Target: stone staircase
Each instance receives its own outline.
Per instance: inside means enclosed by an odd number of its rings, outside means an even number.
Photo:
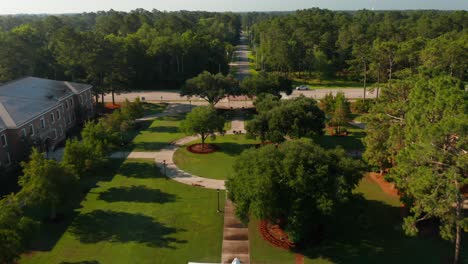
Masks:
[[[249,246],[248,229],[235,217],[234,213],[235,205],[228,199],[225,204],[224,215],[224,229],[223,233],[222,256],[222,264],[232,263],[235,257],[240,260],[242,264],[249,264],[250,262]]]

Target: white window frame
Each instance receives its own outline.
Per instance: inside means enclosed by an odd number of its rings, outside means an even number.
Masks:
[[[70,106],[73,107],[74,106],[74,102],[73,98],[70,98]]]
[[[50,115],[51,119],[51,123],[54,124],[55,122],[55,116],[54,112],[51,112]]]
[[[69,108],[68,101],[65,101],[65,109],[68,109]]]
[[[46,127],[45,118],[43,117],[40,119],[41,129],[45,129]]]
[[[52,130],[54,137],[53,139],[56,140],[58,137],[57,130],[55,129]]]
[[[2,143],[2,147],[4,148],[8,146],[8,141],[6,135],[7,134],[2,134],[0,137],[2,138],[1,143]]]
[[[57,115],[57,120],[60,120],[61,118],[61,114],[60,109],[59,107],[56,111]]]
[[[59,132],[60,136],[63,136],[63,128],[61,124],[59,127]]]
[[[22,128],[21,130],[22,134],[23,137],[27,137],[27,133],[26,128]]]
[[[83,94],[80,94],[79,99],[81,104],[83,104]]]
[[[30,136],[34,136],[35,135],[35,131],[34,126],[33,124],[30,124],[29,127],[32,132]]]

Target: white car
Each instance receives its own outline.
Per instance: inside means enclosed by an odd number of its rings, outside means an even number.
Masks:
[[[297,90],[309,90],[309,87],[305,85],[299,85],[301,86],[297,86],[296,89]]]

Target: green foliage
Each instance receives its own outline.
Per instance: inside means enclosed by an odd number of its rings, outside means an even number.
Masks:
[[[333,115],[329,123],[333,126],[337,126],[338,128],[338,134],[340,131],[340,127],[347,125],[351,118],[350,113],[351,115],[350,105],[346,98],[345,97],[344,93],[339,92],[336,96],[335,99],[334,110]]]
[[[342,76],[355,80],[361,79],[364,87],[369,82],[384,83],[391,79],[395,79],[397,73],[406,70],[416,74],[419,70],[428,72],[433,76],[444,74],[451,74],[466,81],[466,54],[467,46],[466,21],[468,12],[464,11],[447,13],[439,11],[389,11],[377,12],[366,10],[360,10],[352,13],[314,8],[289,13],[269,14],[248,14],[252,46],[262,70],[292,74],[301,77],[306,72],[309,78],[313,76],[321,81],[332,76]]]
[[[242,93],[252,97],[254,96],[258,96],[262,94],[271,94],[277,97],[281,97],[281,92],[288,94],[288,95],[292,93],[292,81],[278,74],[268,73],[263,71],[258,74],[252,75],[247,77],[243,79],[240,86]]]
[[[127,98],[124,103],[122,105],[121,111],[123,115],[126,119],[133,120],[143,117],[145,110],[143,105],[139,97],[137,97],[134,102],[130,102]]]
[[[320,100],[319,105],[322,110],[328,115],[332,114],[334,112],[335,108],[335,98],[331,92],[327,94]]]
[[[216,73],[220,68],[223,73],[228,72],[228,52],[232,52],[232,46],[238,40],[240,27],[240,16],[232,13],[182,12],[163,13],[158,11],[152,12],[140,9],[126,13],[114,11],[68,15],[20,17],[11,16],[0,17],[0,81],[9,81],[27,75],[49,78],[86,82],[94,85],[96,95],[106,92],[116,93],[130,87],[142,87],[147,88],[180,86],[186,80],[205,70]]]
[[[363,155],[367,162],[372,165],[377,167],[382,171],[388,168],[395,163],[397,153],[400,151],[404,144],[404,134],[403,130],[404,126],[403,120],[408,110],[409,95],[414,85],[414,80],[409,79],[404,81],[397,81],[383,88],[381,95],[371,109],[369,114],[363,118],[366,125],[366,130],[367,134],[364,143],[366,149]]]
[[[212,74],[206,71],[191,79],[187,80],[185,85],[181,91],[181,96],[198,96],[204,99],[212,105],[214,105],[226,96],[230,95],[234,95],[238,94],[238,83],[236,79],[231,75],[225,76],[220,73],[216,74]]]
[[[19,201],[15,195],[12,194],[0,199],[0,262],[5,263],[11,263],[18,259],[20,254],[22,253],[25,247],[29,245],[31,238],[37,230],[38,223],[25,216]]]
[[[249,137],[258,138],[263,141],[267,140],[278,143],[285,141],[287,137],[293,138],[310,137],[314,135],[321,135],[323,132],[325,116],[323,112],[319,109],[315,100],[302,96],[294,99],[278,102],[276,106],[265,112],[261,112],[245,125]],[[265,102],[261,100],[260,103]]]
[[[254,104],[255,108],[258,113],[264,113],[269,111],[280,104],[280,99],[279,97],[272,94],[264,93],[259,95],[258,95],[253,104]]]
[[[91,144],[89,140],[85,140],[81,141],[77,139],[69,139],[66,143],[63,157],[62,162],[67,166],[72,167],[77,175],[83,175],[84,172],[96,167],[101,164],[105,157],[104,156],[102,151],[96,146]]]
[[[216,132],[223,133],[223,130],[225,121],[223,117],[218,115],[216,109],[212,106],[205,107],[196,107],[187,115],[185,120],[181,124],[181,130],[189,135],[195,135],[197,134],[201,136],[202,145],[204,144],[207,137],[210,136],[214,138]]]
[[[33,149],[29,161],[22,163],[24,175],[20,176],[18,184],[22,187],[19,196],[29,205],[39,205],[48,207],[51,211],[50,216],[53,220],[56,216],[56,211],[57,207],[65,205],[68,203],[73,202],[77,195],[78,188],[78,177],[74,174],[73,169],[65,165],[60,164],[54,160],[49,160],[45,158],[44,154],[37,151],[37,149]]]
[[[367,99],[365,100],[356,100],[356,101],[351,103],[351,106],[350,106],[353,113],[368,113],[370,110],[375,100],[371,99]]]
[[[439,77],[431,79],[421,79],[413,81],[402,82],[389,86],[383,93],[377,104],[373,107],[371,113],[367,119],[368,135],[365,141],[367,148],[364,155],[370,163],[382,167],[394,165],[388,178],[393,181],[402,195],[402,201],[410,207],[411,215],[405,219],[403,227],[408,235],[417,235],[419,227],[418,223],[429,218],[437,218],[440,222],[439,232],[442,237],[456,242],[455,261],[459,256],[459,251],[461,231],[467,221],[461,208],[464,200],[462,189],[468,181],[466,173],[467,163],[466,154],[467,144],[468,120],[467,116],[468,103],[466,95],[459,80],[448,77]]]
[[[307,239],[319,224],[325,224],[327,217],[332,215],[337,206],[348,199],[361,178],[359,162],[347,157],[343,149],[325,150],[309,140],[304,139],[285,142],[279,146],[269,145],[261,148],[244,151],[234,164],[235,176],[230,178],[227,183],[230,198],[237,204],[236,215],[246,221],[250,213],[257,218],[264,219],[274,222],[278,219],[285,220],[285,227],[293,241],[301,241]]]

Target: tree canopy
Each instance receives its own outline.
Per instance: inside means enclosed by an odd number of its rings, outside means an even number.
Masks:
[[[215,137],[215,132],[221,133],[225,132],[223,130],[225,121],[223,117],[217,114],[215,107],[210,106],[206,107],[202,106],[194,108],[191,112],[187,114],[186,118],[181,124],[181,130],[190,135],[200,135],[202,143],[202,149],[208,136]]]
[[[279,75],[265,72],[261,72],[258,74],[252,75],[244,78],[240,85],[242,93],[252,97],[262,95],[260,94],[266,93],[281,97],[281,91],[289,95],[292,93],[292,84],[291,80]]]
[[[326,217],[332,215],[337,205],[349,198],[361,178],[359,162],[347,157],[343,149],[325,150],[308,139],[286,141],[277,147],[273,145],[269,145],[256,149],[251,149],[243,152],[236,161],[234,166],[235,174],[226,184],[230,198],[237,204],[236,215],[247,222],[250,212],[254,217],[275,222],[280,219],[285,221],[285,229],[294,241],[299,241],[309,238],[318,225],[326,223]]]
[[[286,137],[294,138],[309,137],[313,135],[319,135],[323,133],[325,117],[323,111],[319,109],[315,100],[302,96],[294,99],[282,101],[272,104],[272,108],[262,111],[246,124],[246,129],[249,137],[258,137],[263,141],[267,140],[278,143],[286,140]],[[264,105],[266,100],[271,100],[271,97],[262,97],[255,105]]]
[[[405,218],[403,227],[407,234],[414,235],[418,234],[419,222],[432,218],[437,218],[440,223],[440,233],[443,238],[455,241],[455,263],[458,259],[460,252],[461,230],[468,227],[468,219],[464,216],[461,208],[464,201],[463,188],[468,182],[466,171],[467,165],[466,158],[468,122],[467,115],[468,103],[466,94],[460,81],[452,77],[444,76],[428,79],[424,78],[416,78],[393,83],[383,90],[382,96],[377,101],[367,119],[367,135],[365,139],[366,150],[364,156],[370,164],[377,166],[382,170],[386,168],[391,168],[387,179],[393,181],[402,196],[402,200],[410,209],[410,215]]]
[[[78,178],[70,167],[61,164],[54,160],[50,160],[46,159],[44,154],[37,151],[37,149],[33,149],[28,163],[24,162],[22,163],[24,175],[20,176],[19,183],[22,188],[20,196],[29,204],[33,204],[43,206],[50,209],[50,218],[55,220],[57,207],[73,201],[77,194],[77,182]]]
[[[212,74],[206,71],[191,79],[187,80],[185,85],[181,91],[181,96],[198,96],[202,98],[208,102],[212,105],[217,104],[220,100],[229,95],[237,95],[239,85],[237,80],[231,75],[226,76],[220,73],[216,74]]]
[[[59,15],[23,16],[0,16],[0,82],[8,81],[28,75],[47,78],[92,83],[96,89],[96,94],[103,92],[117,92],[134,87],[142,88],[179,87],[188,79],[193,77],[204,71],[228,73],[229,69],[228,63],[232,54],[233,46],[239,38],[240,30],[240,15],[231,13],[189,12],[188,11],[174,12],[146,11],[141,8],[130,12],[120,12],[112,10],[105,12]]]

